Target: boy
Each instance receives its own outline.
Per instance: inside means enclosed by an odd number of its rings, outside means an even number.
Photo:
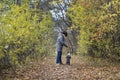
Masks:
[[[70,52],[67,52],[66,60],[66,64],[69,65],[70,65],[70,61],[71,57]]]

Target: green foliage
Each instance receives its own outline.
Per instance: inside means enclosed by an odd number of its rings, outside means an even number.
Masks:
[[[4,14],[2,11],[0,14],[0,37],[1,35],[0,42],[0,59],[4,59],[6,56],[10,57],[6,59],[8,59],[9,63],[14,64],[20,63],[22,62],[29,61],[29,58],[32,59],[38,58],[40,55],[41,57],[45,54],[47,54],[47,52],[45,52],[50,50],[46,47],[49,45],[50,47],[52,42],[52,38],[50,38],[50,36],[52,33],[53,26],[53,22],[52,22],[50,13],[41,11],[42,10],[36,9],[30,9],[28,5],[27,4],[23,4],[20,6],[12,4],[13,5],[9,5],[10,7],[10,9],[6,11],[4,9]],[[0,65],[1,65],[5,64],[0,61],[1,62]],[[3,9],[2,5],[0,8],[1,9]]]
[[[119,20],[120,14],[120,10],[119,8],[120,4],[119,0],[115,0],[111,1],[103,0],[99,1],[93,0],[78,0],[74,1],[74,0],[73,1],[70,8],[67,14],[72,19],[73,25],[70,27],[73,29],[79,30],[80,34],[79,36],[78,34],[78,43],[79,47],[78,49],[79,53],[89,54],[95,57],[108,57],[113,59],[118,60],[120,59],[120,48],[119,46],[120,42],[120,38],[119,34],[120,30],[120,23],[119,25],[120,19]]]

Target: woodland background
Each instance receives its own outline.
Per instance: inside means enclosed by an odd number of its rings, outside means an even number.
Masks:
[[[107,59],[111,61],[120,62],[120,1],[118,0],[0,0],[0,71],[4,69],[6,69],[10,67],[14,70],[17,65],[28,63],[32,61],[44,58],[46,56],[54,55],[55,53],[55,45],[58,31],[67,30],[68,34],[68,42],[70,47],[71,45],[71,50],[72,54],[76,54],[79,56],[91,56],[91,59],[95,59],[97,61],[100,59]]]

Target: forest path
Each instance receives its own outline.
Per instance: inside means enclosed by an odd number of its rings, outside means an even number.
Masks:
[[[69,66],[70,65],[65,65],[65,56],[62,57],[63,61],[64,64],[62,65],[56,65],[55,63],[55,59],[57,58],[53,57],[48,57],[44,59],[45,60],[39,62],[39,61],[35,63],[30,63],[32,64],[26,67],[25,65],[24,67],[22,66],[20,70],[19,67],[16,71],[16,76],[14,76],[14,79],[12,74],[11,76],[5,75],[10,78],[8,80],[116,80],[120,80],[120,67],[115,65],[103,66],[99,67],[101,66],[94,66],[87,62],[82,58],[74,55],[72,55],[71,61],[71,65]],[[4,79],[6,80],[8,79]]]

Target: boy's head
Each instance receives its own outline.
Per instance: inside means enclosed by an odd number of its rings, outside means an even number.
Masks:
[[[67,55],[68,56],[70,56],[70,52],[68,50]]]
[[[70,56],[70,53],[66,54],[69,56]]]

